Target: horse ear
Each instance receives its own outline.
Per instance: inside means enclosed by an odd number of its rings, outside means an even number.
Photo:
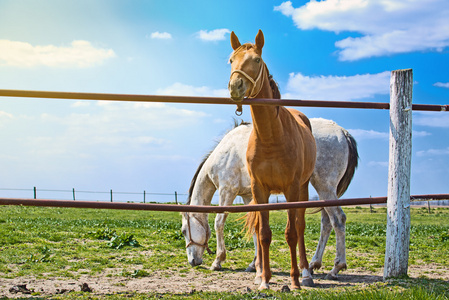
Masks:
[[[241,46],[241,43],[240,43],[238,38],[234,32],[233,30],[231,33],[230,42],[231,40],[231,45],[233,49],[234,50],[235,50]]]
[[[259,29],[259,30],[256,36],[255,40],[257,48],[261,51],[264,45],[264,36],[262,30]]]

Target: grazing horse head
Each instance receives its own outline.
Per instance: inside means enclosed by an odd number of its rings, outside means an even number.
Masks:
[[[242,101],[244,97],[251,98],[255,98],[260,92],[263,86],[264,80],[268,73],[267,67],[261,57],[264,44],[264,37],[262,31],[259,30],[255,40],[256,44],[249,44],[249,43],[241,45],[237,37],[234,32],[231,32],[231,45],[234,51],[230,57],[231,69],[231,74],[228,86],[231,98],[235,101],[238,102]]]
[[[196,266],[201,265],[203,261],[202,258],[205,248],[209,253],[208,241],[211,235],[211,231],[208,222],[207,214],[182,213],[182,232],[185,238],[186,244],[186,250],[189,263],[192,267]]]

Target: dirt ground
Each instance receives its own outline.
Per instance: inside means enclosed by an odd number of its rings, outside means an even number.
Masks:
[[[146,277],[138,278],[127,278],[120,276],[113,276],[121,271],[112,269],[99,276],[81,275],[79,279],[63,279],[59,278],[39,279],[20,277],[22,278],[8,279],[0,278],[0,298],[5,297],[11,298],[31,296],[32,291],[42,296],[48,296],[83,290],[96,295],[102,295],[116,293],[144,293],[148,292],[181,294],[197,291],[246,292],[250,290],[255,291],[258,286],[253,283],[255,273],[227,270],[223,272],[219,271],[207,274],[193,268],[187,273],[180,273],[173,270],[163,270],[155,272]],[[369,284],[382,281],[382,273],[374,273],[364,270],[350,269],[341,273],[337,281],[324,280],[326,274],[322,272],[316,272],[314,276],[315,288],[322,289],[330,288],[339,286],[346,287]],[[423,266],[409,266],[409,276],[413,278],[424,276],[431,279],[439,279],[449,281],[449,269],[434,265]],[[288,272],[272,269],[273,276],[270,282],[270,288],[275,291],[280,290],[285,285],[290,285],[290,280]]]

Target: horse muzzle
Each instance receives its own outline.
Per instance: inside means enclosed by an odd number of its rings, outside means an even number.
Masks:
[[[189,264],[193,267],[200,265],[204,262],[203,261],[201,258],[193,258],[189,260]]]
[[[232,78],[229,82],[228,87],[228,91],[229,89],[231,99],[236,102],[241,102],[244,98],[247,90],[243,80],[241,78],[237,77],[238,78]]]

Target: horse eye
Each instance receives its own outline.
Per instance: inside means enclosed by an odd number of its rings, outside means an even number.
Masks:
[[[228,61],[232,64],[233,63],[233,59],[231,59]]]
[[[260,63],[261,58],[260,60],[260,58],[257,58],[254,60],[258,63]]]
[[[186,230],[182,230],[182,233],[185,237],[186,233]]]

